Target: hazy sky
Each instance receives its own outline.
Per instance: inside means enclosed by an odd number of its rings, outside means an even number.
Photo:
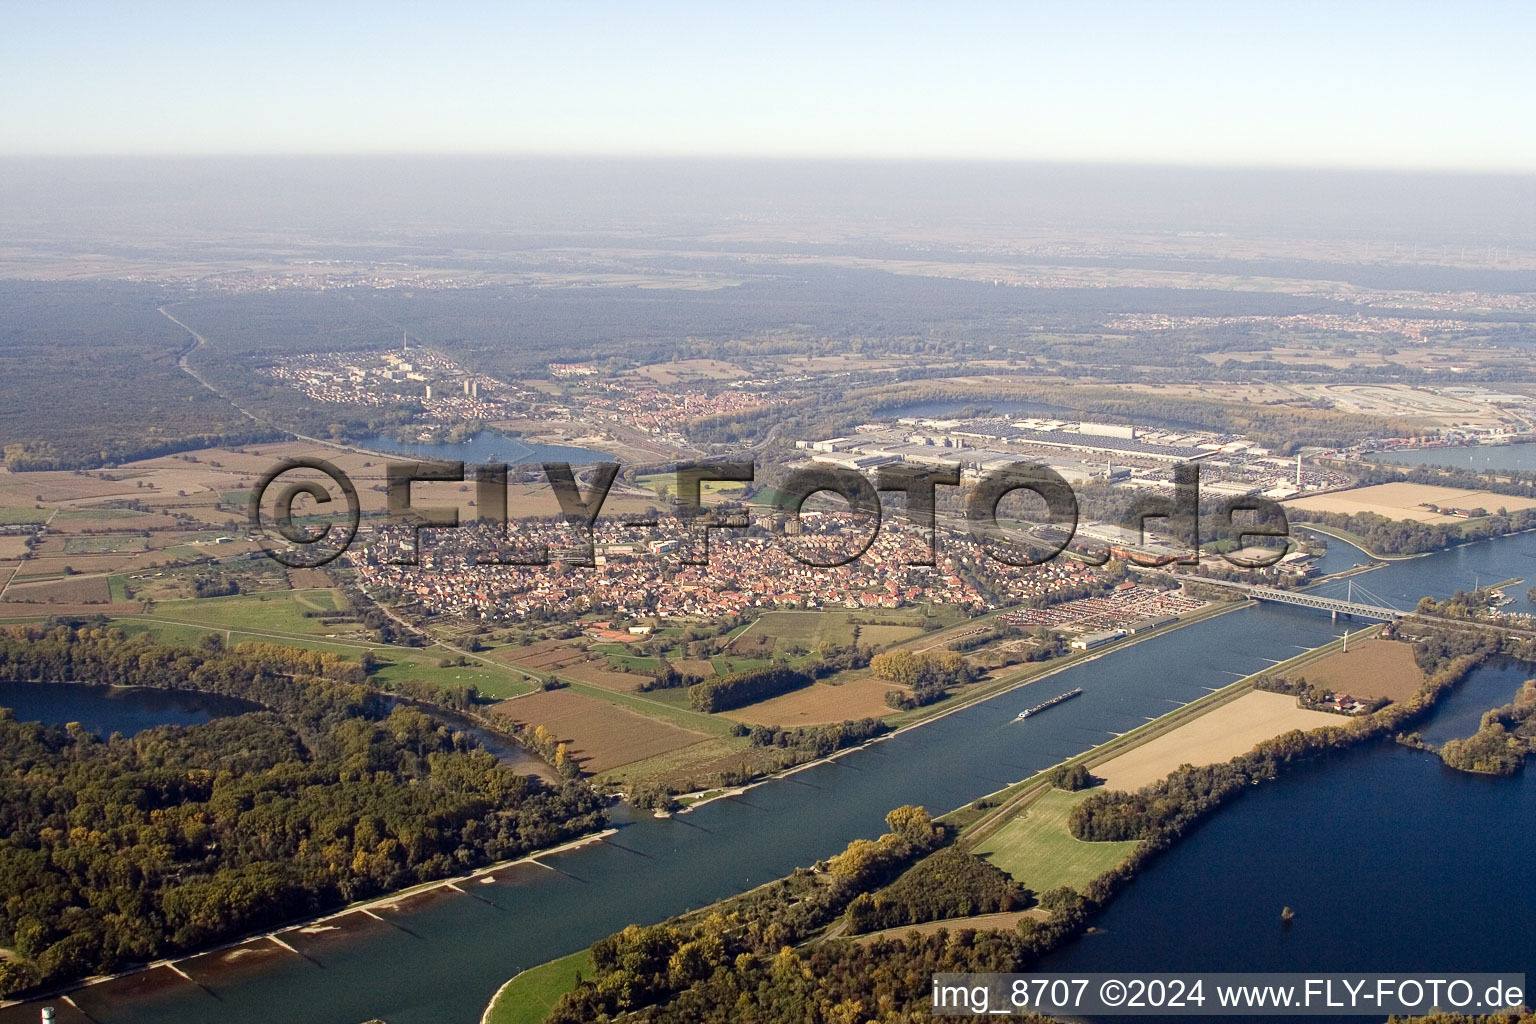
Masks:
[[[975,158],[1506,170],[1536,170],[1535,4],[1323,3],[1097,4],[1077,2],[990,4],[668,3],[390,4],[55,3],[10,4],[0,36],[0,154],[409,152],[670,154]]]

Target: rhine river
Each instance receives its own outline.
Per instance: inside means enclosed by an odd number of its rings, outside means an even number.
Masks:
[[[1246,675],[1337,637],[1341,627],[1319,612],[1267,604],[1236,611],[1113,652],[830,762],[671,819],[622,820],[607,840],[502,871],[490,880],[400,900],[398,907],[332,920],[321,930],[283,932],[285,946],[258,940],[236,958],[214,953],[179,964],[191,981],[163,968],[74,992],[73,999],[99,1024],[269,1024],[274,1021],[351,1024],[381,1017],[390,1024],[473,1024],[500,983],[520,970],[577,949],[631,922],[651,922],[749,888],[839,851],[852,838],[878,836],[889,808],[915,802],[940,813],[966,803]],[[1529,772],[1511,779],[1472,778],[1445,770],[1433,756],[1383,744],[1326,758],[1243,795],[1154,862],[1095,922],[1104,929],[1055,954],[1050,969],[1335,970],[1450,969],[1536,972],[1536,941],[1520,909],[1536,881],[1536,783]],[[1405,609],[1422,597],[1517,575],[1536,582],[1536,533],[1404,561],[1355,577],[1377,596]],[[1423,729],[1436,733],[1440,715],[1470,733],[1481,710],[1506,702],[1525,673],[1520,665],[1486,665]],[[1019,708],[1080,685],[1085,694],[1028,723],[1013,722]],[[1324,568],[1336,572],[1360,557],[1337,543]],[[1286,903],[1298,910],[1294,926],[1282,931],[1278,913]],[[37,1019],[31,1007],[0,1013],[0,1021]],[[1514,610],[1530,610],[1520,585]],[[60,1024],[87,1018],[60,1013]]]

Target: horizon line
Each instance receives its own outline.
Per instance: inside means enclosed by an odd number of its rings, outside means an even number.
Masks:
[[[1126,158],[1120,159],[1061,157],[828,154],[737,153],[614,151],[418,150],[319,150],[97,151],[0,152],[0,162],[99,162],[116,161],[219,162],[249,160],[501,160],[535,162],[670,163],[726,164],[731,163],[978,167],[1031,167],[1239,172],[1431,175],[1467,177],[1536,177],[1536,165],[1479,167],[1439,164],[1292,163],[1261,161],[1217,161]]]

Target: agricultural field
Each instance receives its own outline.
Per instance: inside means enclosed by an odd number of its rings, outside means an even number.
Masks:
[[[627,673],[614,670],[610,664],[611,659],[607,657],[590,657],[563,665],[559,668],[549,670],[557,673],[560,677],[594,685],[606,690],[621,692],[634,691],[639,683],[650,678],[652,670],[637,664],[635,672]],[[654,669],[654,661],[650,659],[633,659],[637,662],[651,661]]]
[[[1136,841],[1114,842],[1083,842],[1070,833],[1069,818],[1072,810],[1096,790],[1091,789],[1072,792],[1050,789],[1029,805],[1025,812],[1012,818],[983,838],[971,852],[1010,874],[1016,881],[1039,893],[1066,885],[1080,890],[1091,880],[1119,864],[1137,845]]]
[[[680,672],[686,675],[693,675],[705,680],[715,675],[714,667],[709,661],[700,659],[672,659],[673,666]]]
[[[580,640],[545,640],[525,645],[511,645],[495,652],[497,660],[542,676],[557,675],[561,678],[591,685],[615,692],[630,692],[652,675],[656,664],[654,659],[611,653],[606,649],[615,645],[597,645],[592,651],[584,648]],[[626,673],[620,670],[626,663],[634,670]]]
[[[663,363],[650,364],[631,371],[631,376],[643,376],[660,385],[671,385],[686,381],[710,380],[715,381],[736,380],[746,376],[746,372],[736,364],[720,360],[700,358]]]
[[[91,554],[136,553],[148,550],[148,541],[140,535],[93,534],[68,537],[64,543],[65,554]]]
[[[1347,717],[1299,708],[1295,697],[1283,694],[1252,691],[1091,769],[1094,775],[1103,779],[1108,789],[1132,791],[1157,781],[1183,765],[1207,765],[1225,762],[1252,749],[1256,744],[1291,731],[1346,725]]]
[[[112,600],[108,578],[104,576],[81,576],[38,582],[14,582],[5,590],[4,597],[7,602],[38,602],[52,604],[106,604]]]
[[[723,771],[760,771],[765,756],[763,748],[754,748],[741,739],[717,737],[608,770],[601,780],[625,790],[639,784],[668,784],[677,792],[688,792],[698,789]]]
[[[725,713],[726,717],[751,725],[776,725],[789,727],[824,724],[868,717],[882,717],[896,713],[883,699],[888,691],[901,688],[888,681],[867,677],[837,684],[818,682],[800,689]]]
[[[650,491],[658,496],[676,497],[676,475],[672,473],[655,473],[642,475],[635,478],[636,485]],[[700,493],[701,499],[712,497],[741,498],[746,492],[750,485],[740,482],[706,480],[700,482]]]
[[[126,498],[136,495],[133,482],[123,483],[121,473],[104,471],[80,474],[64,471],[0,473],[0,516],[15,516],[19,518],[0,521],[27,522],[44,521],[53,509],[38,510],[33,507],[38,504],[51,505],[65,504],[93,499],[100,500],[112,497]],[[35,518],[40,512],[42,519]]]
[[[94,508],[110,501],[143,503],[154,516],[175,514],[191,525],[224,532],[243,531],[248,497],[262,475],[285,460],[302,457],[322,457],[348,475],[356,486],[364,515],[381,515],[385,510],[385,469],[391,457],[348,449],[295,441],[226,448],[203,449],[128,463],[118,468],[79,472],[51,471],[16,474],[0,473],[0,524],[43,522],[56,512],[82,522],[94,517],[117,520],[132,514],[127,510]],[[474,518],[474,484],[440,482],[416,484],[412,494],[422,505],[456,506],[464,518]],[[560,508],[543,481],[536,484],[511,484],[507,508],[511,517],[556,515]],[[616,493],[604,504],[604,514],[626,514],[647,509],[652,503],[640,497]],[[323,479],[320,475],[298,472],[283,479]],[[151,528],[148,522],[135,522],[131,529]]]
[[[155,515],[127,508],[113,507],[88,507],[61,509],[53,519],[51,526],[62,527],[68,524],[82,524],[82,528],[100,528],[103,523],[119,521],[130,522],[140,529],[147,529],[153,526],[170,525],[173,521],[168,517]]]
[[[504,648],[497,653],[497,658],[518,666],[542,672],[554,671],[567,665],[585,660],[586,654],[571,641],[550,639],[519,646],[514,645]]]
[[[150,533],[148,537],[130,536],[87,535],[50,529],[40,537],[33,548],[28,571],[36,575],[61,574],[66,567],[77,572],[123,573],[170,567],[177,563],[205,562],[246,554],[257,549],[257,545],[240,538],[220,545],[215,539],[230,535],[216,528],[204,531],[164,530]]]
[[[189,524],[168,514],[135,512],[127,509],[110,507],[104,508],[61,509],[48,524],[48,533],[72,537],[105,534],[137,534],[170,530],[187,530]]]
[[[154,606],[153,615],[164,620],[228,629],[316,635],[338,632],[338,626],[326,626],[319,616],[338,614],[334,611],[340,598],[336,591],[276,591],[214,598],[199,598],[177,601],[161,601]],[[316,597],[323,594],[329,608],[320,605]]]
[[[1394,640],[1368,639],[1350,647],[1348,652],[1335,652],[1305,665],[1298,673],[1310,684],[1353,696],[1370,699],[1379,698],[1402,701],[1412,696],[1424,682],[1424,674],[1415,660],[1412,645]]]
[[[1500,508],[1515,511],[1536,507],[1536,499],[1523,498],[1484,491],[1469,491],[1456,488],[1400,482],[1396,482],[1292,499],[1284,505],[1310,511],[1354,515],[1369,512],[1391,519],[1433,524],[1463,522],[1462,518],[1438,513],[1422,506],[1427,503],[1437,506],[1472,509],[1481,507],[1492,513]]]
[[[371,648],[378,667],[368,677],[376,684],[396,683],[409,679],[419,680],[439,686],[456,687],[474,686],[483,697],[504,699],[531,692],[532,684],[496,667],[469,658],[466,665],[457,665],[458,655],[439,647],[420,649],[375,646]],[[438,664],[443,660],[455,662],[446,666]],[[286,643],[293,641],[268,641]]]
[[[882,647],[908,640],[921,634],[918,614],[914,612],[865,612],[834,610],[830,611],[767,611],[733,639],[729,648],[733,655],[761,658],[788,654],[792,649],[813,650],[818,643],[826,642],[836,646],[867,645]],[[878,619],[880,624],[855,621],[861,619]]]
[[[594,774],[681,748],[708,739],[707,735],[659,720],[568,689],[534,693],[495,705],[490,711],[526,728],[542,725],[567,745],[569,754],[586,773]]]

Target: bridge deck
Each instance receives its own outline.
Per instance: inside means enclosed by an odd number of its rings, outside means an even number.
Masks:
[[[1317,609],[1362,618],[1369,618],[1387,621],[1398,619],[1406,614],[1394,608],[1349,601],[1303,592],[1282,590],[1239,582],[1201,578],[1198,582],[1239,590],[1254,599]]]

